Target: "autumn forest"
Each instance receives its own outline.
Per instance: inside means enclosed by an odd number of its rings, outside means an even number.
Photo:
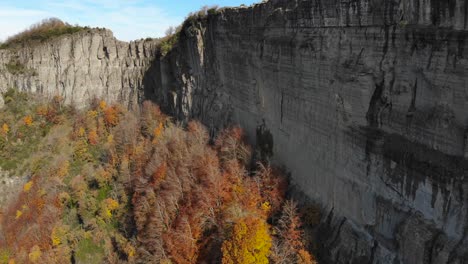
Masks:
[[[226,264],[257,263],[317,263],[311,252],[315,245],[307,239],[305,226],[315,221],[313,215],[306,218],[298,209],[297,203],[288,197],[288,180],[285,172],[252,155],[255,151],[248,143],[241,128],[231,127],[221,132],[214,138],[210,138],[205,127],[196,121],[183,124],[176,122],[159,110],[158,106],[145,101],[139,110],[129,111],[121,106],[98,99],[91,100],[85,110],[64,104],[64,99],[58,96],[47,99],[34,97],[11,89],[4,94],[5,107],[0,112],[0,167],[14,175],[24,177],[16,196],[3,206],[0,216],[0,263],[222,263]]]

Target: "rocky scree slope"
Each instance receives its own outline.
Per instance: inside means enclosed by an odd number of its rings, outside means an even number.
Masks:
[[[210,127],[213,134],[228,123],[239,123],[245,128],[265,157],[288,168],[297,191],[309,199],[320,203],[324,208],[325,214],[319,236],[323,247],[319,255],[322,260],[332,263],[466,263],[468,259],[468,141],[468,2],[460,0],[440,1],[385,1],[381,0],[331,1],[293,1],[274,0],[247,8],[225,9],[201,19],[189,20],[181,31],[178,44],[167,56],[157,59],[148,72],[155,89],[145,94],[180,118],[199,118]]]

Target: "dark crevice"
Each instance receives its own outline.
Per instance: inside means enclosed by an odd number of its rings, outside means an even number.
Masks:
[[[384,104],[382,97],[384,89],[385,79],[383,78],[380,82],[375,84],[375,89],[371,99],[366,117],[368,122],[368,126],[376,128],[379,127],[379,116],[381,109],[381,108]]]
[[[107,48],[108,47],[103,47],[103,50],[105,54],[105,56],[108,60],[110,57],[109,52]]]
[[[373,264],[374,263],[375,255],[376,252],[379,244],[378,241],[374,240],[374,242],[373,246],[371,250],[371,254],[369,262],[369,264]]]
[[[280,108],[281,114],[281,124],[283,123],[284,111],[284,91],[282,91],[281,94],[281,104]]]
[[[329,244],[330,245],[335,245],[338,240],[340,236],[341,230],[343,226],[347,220],[347,219],[345,216],[341,221],[337,229],[335,237],[333,238]]]
[[[418,79],[416,79],[412,91],[412,97],[410,106],[408,110],[408,116],[412,116],[416,110],[416,101],[417,93],[418,83]]]

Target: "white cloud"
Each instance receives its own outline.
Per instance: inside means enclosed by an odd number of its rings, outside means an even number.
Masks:
[[[171,17],[162,9],[154,4],[141,0],[83,0],[79,1],[75,0],[47,0],[41,2],[39,6],[35,0],[30,6],[38,6],[37,9],[33,8],[25,9],[13,7],[12,4],[0,4],[0,40],[4,40],[5,38],[26,28],[30,25],[44,18],[51,17],[57,17],[72,24],[86,25],[94,27],[105,27],[111,29],[117,38],[126,41],[148,37],[160,37],[164,35],[164,31],[170,26],[175,26],[179,24],[183,21],[183,17]]]
[[[37,10],[16,8],[12,7],[6,7],[0,6],[0,41],[4,41],[7,37],[12,35],[27,28],[31,25],[37,22],[43,18],[49,15],[45,12]]]

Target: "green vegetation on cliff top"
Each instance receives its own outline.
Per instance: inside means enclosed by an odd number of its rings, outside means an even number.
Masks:
[[[36,42],[40,42],[44,41],[63,35],[68,34],[72,34],[89,28],[85,27],[71,25],[60,20],[56,18],[50,18],[42,21],[32,26],[28,29],[15,35],[8,38],[5,42],[0,44],[0,49],[5,49],[14,47],[19,46],[26,43]]]

